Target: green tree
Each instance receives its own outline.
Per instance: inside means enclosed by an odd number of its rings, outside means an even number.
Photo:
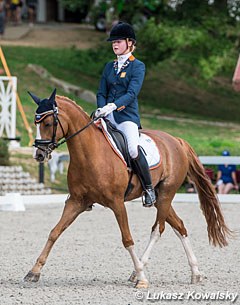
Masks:
[[[138,0],[134,1],[128,0],[110,0],[108,1],[100,1],[98,6],[107,8],[108,7],[113,7],[115,12],[117,13],[119,17],[127,21],[132,22],[136,19],[139,14],[143,13],[153,15],[159,20],[161,19],[157,17],[166,17],[190,22],[194,24],[201,23],[201,20],[209,16],[218,15],[219,19],[223,16],[236,20],[240,19],[240,0]],[[60,0],[65,7],[73,11],[87,9],[90,11],[95,9],[96,5],[95,6],[96,1],[92,0]]]
[[[87,0],[60,0],[61,4],[65,7],[71,11],[78,11],[76,10],[85,11],[87,7],[87,9],[90,9],[94,2],[95,1]]]
[[[185,18],[185,20],[191,20],[193,23],[198,22],[205,18],[209,17],[218,16],[219,19],[223,18],[229,22],[230,21],[232,22],[239,21],[240,13],[240,0],[169,0],[173,3],[176,10],[176,15],[180,18]]]

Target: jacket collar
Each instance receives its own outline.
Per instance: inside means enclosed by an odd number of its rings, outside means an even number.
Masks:
[[[124,63],[121,68],[119,72],[118,71],[118,59],[115,59],[113,63],[113,67],[114,67],[115,74],[118,74],[128,66],[130,62],[134,61],[135,59],[135,58],[131,53],[131,55]]]
[[[129,53],[121,55],[119,55],[117,56],[118,64],[123,65],[121,64],[125,63],[125,61],[131,57],[132,53],[130,51]]]

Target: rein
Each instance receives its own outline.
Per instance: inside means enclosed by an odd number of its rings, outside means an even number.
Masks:
[[[65,139],[56,144],[56,148],[68,141],[68,140],[72,138],[83,131],[87,128],[97,120],[101,117],[97,117],[97,118],[92,119],[89,123],[82,128],[66,138],[65,136]],[[60,124],[60,121],[59,122]]]
[[[53,107],[53,113],[50,115],[53,115],[54,120],[53,129],[52,139],[50,140],[45,140],[39,139],[41,140],[36,139],[33,145],[35,147],[41,150],[47,154],[48,155],[50,155],[53,150],[66,142],[83,131],[91,125],[97,120],[102,117],[97,117],[93,119],[86,125],[85,126],[66,138],[64,130],[62,126],[61,122],[58,117],[58,113],[56,107]],[[63,133],[64,139],[58,143],[56,141],[56,134],[57,128],[58,122],[60,126]],[[42,146],[46,146],[46,148],[40,147]]]

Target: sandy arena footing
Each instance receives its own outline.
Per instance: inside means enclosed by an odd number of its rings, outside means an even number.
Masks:
[[[128,280],[133,269],[132,262],[128,253],[122,246],[120,232],[113,214],[110,209],[100,209],[96,208],[91,212],[84,212],[60,238],[55,245],[43,270],[39,284],[26,284],[22,280],[34,263],[47,239],[49,233],[60,217],[64,204],[55,204],[27,206],[26,212],[0,212],[1,256],[0,305],[13,305],[17,304],[32,305],[44,304],[55,305],[87,304],[106,305],[111,305],[170,304],[212,304],[232,304],[233,297],[238,296],[234,304],[240,304],[240,257],[239,252],[240,238],[230,241],[230,245],[224,249],[220,249],[209,246],[206,227],[206,223],[198,204],[190,203],[178,203],[173,206],[187,227],[194,251],[198,259],[200,270],[206,278],[199,284],[190,284],[191,276],[186,256],[180,242],[168,224],[163,235],[154,248],[146,272],[150,285],[148,290],[137,290]],[[155,219],[155,208],[147,209],[142,207],[140,202],[132,202],[127,204],[130,226],[138,255],[142,253],[148,241],[152,225]],[[223,211],[227,222],[231,229],[240,230],[239,213],[239,204],[223,204]]]

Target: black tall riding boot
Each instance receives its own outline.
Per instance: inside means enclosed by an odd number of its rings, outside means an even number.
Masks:
[[[146,207],[150,207],[156,202],[156,198],[155,191],[153,187],[150,173],[148,164],[143,152],[141,148],[139,146],[138,151],[138,157],[134,159],[132,159],[132,162],[133,168],[139,179],[143,188],[145,195],[145,201],[143,205]]]

